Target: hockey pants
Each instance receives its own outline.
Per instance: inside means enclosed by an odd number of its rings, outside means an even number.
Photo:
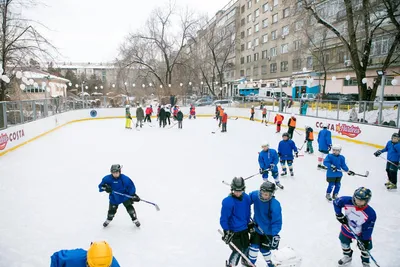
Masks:
[[[277,132],[279,133],[281,130],[281,124],[278,123],[277,126]]]
[[[182,129],[182,121],[178,121],[178,128]]]
[[[143,125],[143,120],[142,119],[138,119],[136,123],[136,127],[138,127],[140,125],[141,128]]]
[[[159,124],[160,128],[161,126],[165,127],[166,125],[166,118],[159,118]]]
[[[293,138],[293,134],[295,129],[295,127],[293,127],[289,126],[288,132],[289,136],[289,139],[292,139]]]
[[[341,186],[341,181],[342,177],[327,177],[326,180],[328,182],[328,186],[326,192],[327,194],[331,194],[333,189],[333,193],[334,195],[339,193]]]
[[[151,118],[150,114],[146,114],[144,121],[144,122],[149,121],[151,124]]]
[[[245,253],[249,245],[249,238],[248,231],[246,228],[246,230],[239,232],[234,233],[233,237],[232,242],[241,252]],[[234,266],[238,265],[241,256],[240,255],[234,248],[230,246],[232,252],[229,258],[228,264]]]
[[[329,153],[328,151],[320,150],[319,149],[320,154],[318,158],[318,165],[323,165],[323,162],[325,158]]]
[[[256,232],[252,234],[251,235],[250,242],[250,246],[248,255],[250,260],[254,265],[257,260],[257,256],[259,251],[261,252],[264,258],[264,259],[267,263],[271,263],[271,257],[270,240],[272,240],[272,236],[270,235],[261,235]]]
[[[307,141],[307,152],[312,153],[314,153],[313,145],[313,141]]]
[[[168,121],[168,125],[170,125],[170,119],[171,113],[166,113],[166,121]]]
[[[395,185],[397,185],[397,178],[398,168],[392,164],[388,162],[387,161],[386,170],[389,181]],[[392,162],[397,165],[400,163],[398,162]]]
[[[131,124],[132,120],[130,118],[126,118],[126,126],[124,127],[129,128],[131,128]]]
[[[282,167],[282,171],[285,173],[287,172],[286,163],[287,161],[287,164],[289,168],[289,169],[292,173],[293,169],[293,160],[280,160],[280,163]]]
[[[254,113],[251,113],[251,115],[250,120],[254,121]]]
[[[136,220],[137,218],[135,210],[133,206],[132,201],[133,200],[129,199],[122,203],[125,207],[132,220]],[[107,220],[113,220],[114,217],[117,211],[119,205],[109,203],[109,208],[107,218]]]
[[[222,123],[222,132],[227,132],[227,123]]]
[[[351,249],[351,247],[352,239],[346,236],[341,232],[340,232],[339,236],[339,240],[340,240],[343,252],[343,254],[351,257],[353,252]],[[362,262],[368,263],[370,262],[370,258],[369,254],[365,251],[361,251],[361,258]],[[370,246],[367,248],[365,248],[369,251],[373,248],[372,241],[370,242]]]

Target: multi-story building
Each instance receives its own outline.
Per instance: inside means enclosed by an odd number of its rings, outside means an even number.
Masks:
[[[117,68],[114,64],[108,63],[72,63],[62,63],[58,63],[54,66],[61,69],[61,75],[65,75],[68,70],[73,72],[78,77],[84,75],[89,79],[93,74],[104,82],[106,81],[111,82],[115,82],[117,78]]]

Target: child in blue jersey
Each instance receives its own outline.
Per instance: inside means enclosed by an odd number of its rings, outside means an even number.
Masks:
[[[323,123],[322,125],[323,129],[318,133],[317,143],[318,141],[318,149],[320,153],[319,157],[318,158],[318,169],[325,169],[327,168],[323,165],[323,161],[328,154],[331,149],[332,145],[331,133],[327,128],[327,123]]]
[[[51,260],[50,267],[120,267],[118,261],[113,257],[112,250],[108,243],[104,241],[99,242],[92,242],[90,247],[88,251],[83,249],[65,250],[61,250],[55,253],[51,256]]]
[[[248,226],[250,222],[250,197],[244,192],[245,188],[245,183],[243,177],[236,177],[232,180],[231,187],[231,194],[227,197],[223,199],[220,220],[220,224],[224,232],[222,239],[226,244],[230,244],[231,241],[237,248],[243,252],[245,252],[249,245]],[[232,252],[226,264],[227,267],[235,266],[239,263],[240,255],[232,246],[231,248]]]
[[[254,265],[257,260],[257,255],[260,250],[266,262],[268,267],[275,267],[271,260],[271,250],[278,249],[280,238],[279,234],[282,228],[282,214],[280,202],[274,198],[274,193],[276,189],[275,184],[267,181],[260,186],[260,190],[253,191],[249,194],[251,203],[254,205],[254,214],[253,225],[255,229],[251,230],[249,257],[250,260]]]
[[[400,161],[400,151],[399,134],[395,132],[392,136],[390,141],[388,141],[384,149],[376,151],[374,154],[377,157],[381,155],[382,153],[387,152],[387,159],[388,161],[386,165],[386,170],[388,178],[388,182],[384,184],[388,190],[395,189],[397,189],[397,176],[398,170],[400,167],[399,163]]]
[[[264,142],[262,145],[262,149],[263,149],[259,154],[258,160],[260,168],[259,171],[261,175],[262,173],[262,177],[266,182],[268,179],[268,174],[270,170],[271,172],[273,179],[274,177],[275,183],[279,188],[283,189],[284,187],[280,184],[278,170],[277,166],[279,159],[278,155],[275,149],[271,149],[268,142]]]
[[[282,171],[281,176],[287,175],[286,161],[288,164],[291,176],[295,175],[294,174],[293,170],[293,166],[292,166],[294,158],[293,156],[293,152],[294,152],[297,159],[298,155],[298,150],[294,142],[294,141],[289,139],[289,134],[285,132],[282,136],[283,140],[279,142],[278,149],[278,154],[280,158],[280,162],[282,167]]]
[[[121,173],[121,166],[117,164],[112,165],[110,171],[112,173],[104,177],[98,187],[100,192],[106,191],[105,192],[109,193],[109,208],[108,212],[107,219],[103,224],[103,227],[107,227],[108,225],[113,219],[117,211],[119,204],[123,203],[134,224],[138,227],[140,226],[140,222],[137,220],[137,216],[135,210],[133,206],[133,202],[139,202],[140,200],[139,196],[136,193],[136,189],[134,184],[131,179],[127,176]],[[131,198],[120,194],[132,196]]]
[[[370,267],[370,259],[368,251],[372,249],[372,234],[376,219],[376,214],[373,208],[368,205],[369,202],[372,196],[371,190],[364,187],[361,187],[354,191],[353,197],[349,196],[345,196],[338,198],[333,202],[337,220],[342,224],[341,231],[339,237],[343,251],[344,257],[338,261],[339,266],[343,266],[346,265],[352,261],[353,250],[351,248],[352,239],[355,239],[354,234],[356,234],[359,241],[357,241],[358,246],[361,251],[361,259],[363,267]],[[341,212],[344,207],[344,214]]]
[[[342,149],[340,145],[334,145],[332,148],[332,153],[325,158],[323,162],[327,169],[326,180],[328,182],[328,186],[326,192],[326,198],[328,201],[332,201],[332,199],[336,199],[341,187],[341,181],[343,174],[342,170],[346,172],[351,176],[354,176],[354,172],[349,170],[348,166],[346,164],[344,155],[340,155]],[[333,189],[333,195],[331,195]]]

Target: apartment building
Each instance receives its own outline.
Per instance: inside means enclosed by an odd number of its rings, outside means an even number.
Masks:
[[[72,62],[68,63],[62,62],[64,63],[58,63],[54,66],[61,69],[61,75],[65,75],[68,70],[74,72],[77,77],[84,75],[89,78],[93,75],[95,75],[99,78],[104,82],[106,81],[111,82],[115,82],[117,78],[117,68],[114,64],[106,63],[90,63],[92,62],[84,63],[77,63],[79,62],[74,63]]]

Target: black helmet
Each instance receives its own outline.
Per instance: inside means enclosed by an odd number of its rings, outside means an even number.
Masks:
[[[117,172],[121,172],[121,165],[119,164],[113,164],[110,169],[110,172],[113,173]]]
[[[264,181],[260,187],[260,191],[269,192],[274,193],[276,189],[276,185],[274,183],[267,181],[265,181],[265,183]]]
[[[397,138],[400,138],[398,133],[393,133],[391,138],[395,138],[393,137]]]
[[[231,190],[234,191],[244,191],[245,189],[245,183],[243,178],[241,177],[237,177],[233,178],[233,179],[231,183]]]
[[[363,187],[359,187],[361,188],[356,189],[353,195],[352,201],[355,206],[355,199],[362,200],[366,201],[366,204],[368,204],[372,196],[372,193],[370,189]]]
[[[285,136],[289,138],[289,134],[286,132],[282,134],[282,138],[285,137]]]

